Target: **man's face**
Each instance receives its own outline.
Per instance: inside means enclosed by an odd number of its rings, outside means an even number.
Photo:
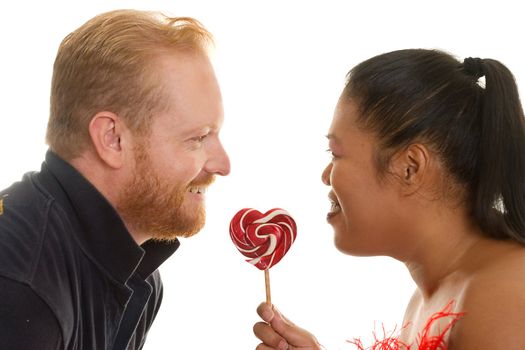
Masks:
[[[117,202],[117,209],[130,230],[154,239],[171,240],[179,236],[188,237],[198,232],[205,223],[204,195],[207,186],[213,182],[215,175],[227,175],[230,170],[229,159],[219,139],[219,133],[223,119],[222,99],[212,66],[205,55],[194,53],[178,53],[162,57],[157,65],[161,73],[164,95],[168,100],[169,109],[153,117],[150,132],[146,137],[135,137],[134,157],[135,166],[134,172]]]

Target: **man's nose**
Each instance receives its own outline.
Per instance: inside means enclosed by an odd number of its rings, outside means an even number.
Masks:
[[[221,142],[218,139],[212,150],[209,157],[208,161],[206,165],[206,171],[210,173],[219,175],[224,176],[228,175],[230,172],[230,160]]]

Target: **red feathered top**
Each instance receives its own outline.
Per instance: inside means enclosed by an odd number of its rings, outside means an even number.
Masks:
[[[445,340],[445,336],[452,327],[464,314],[463,312],[456,313],[452,311],[454,301],[450,301],[441,311],[437,312],[430,317],[426,323],[421,333],[419,334],[415,344],[407,344],[401,341],[398,336],[391,336],[387,335],[383,327],[383,334],[384,338],[379,340],[374,332],[374,339],[375,343],[372,346],[365,348],[362,342],[359,338],[347,342],[356,345],[358,350],[447,350],[447,344]],[[442,329],[440,329],[437,335],[431,335],[430,330],[435,323],[441,319],[448,319],[448,324]]]

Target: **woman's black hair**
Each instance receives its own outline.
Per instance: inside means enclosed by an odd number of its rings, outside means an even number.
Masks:
[[[461,63],[449,54],[437,50],[411,49],[396,51],[376,56],[357,65],[349,73],[344,95],[357,103],[359,110],[358,124],[378,136],[382,150],[398,150],[414,141],[428,142],[439,155],[447,170],[467,191],[466,199],[475,221],[487,235],[497,238],[512,238],[525,244],[525,122],[517,87],[512,73],[500,62],[490,59],[468,58]],[[479,80],[484,77],[485,82]]]

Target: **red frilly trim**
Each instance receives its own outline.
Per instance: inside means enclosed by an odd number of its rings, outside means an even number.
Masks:
[[[413,348],[414,344],[407,344],[399,340],[398,336],[394,336],[395,330],[387,334],[383,326],[383,339],[378,339],[375,332],[373,333],[374,337],[374,345],[365,348],[361,340],[358,338],[348,342],[356,346],[358,350],[447,350],[447,344],[445,340],[445,336],[453,326],[464,314],[464,312],[452,312],[454,301],[450,301],[442,310],[434,314],[430,317],[422,331],[418,336],[417,344]],[[445,318],[450,318],[449,323],[436,335],[431,335],[429,334],[432,327],[437,321]]]

